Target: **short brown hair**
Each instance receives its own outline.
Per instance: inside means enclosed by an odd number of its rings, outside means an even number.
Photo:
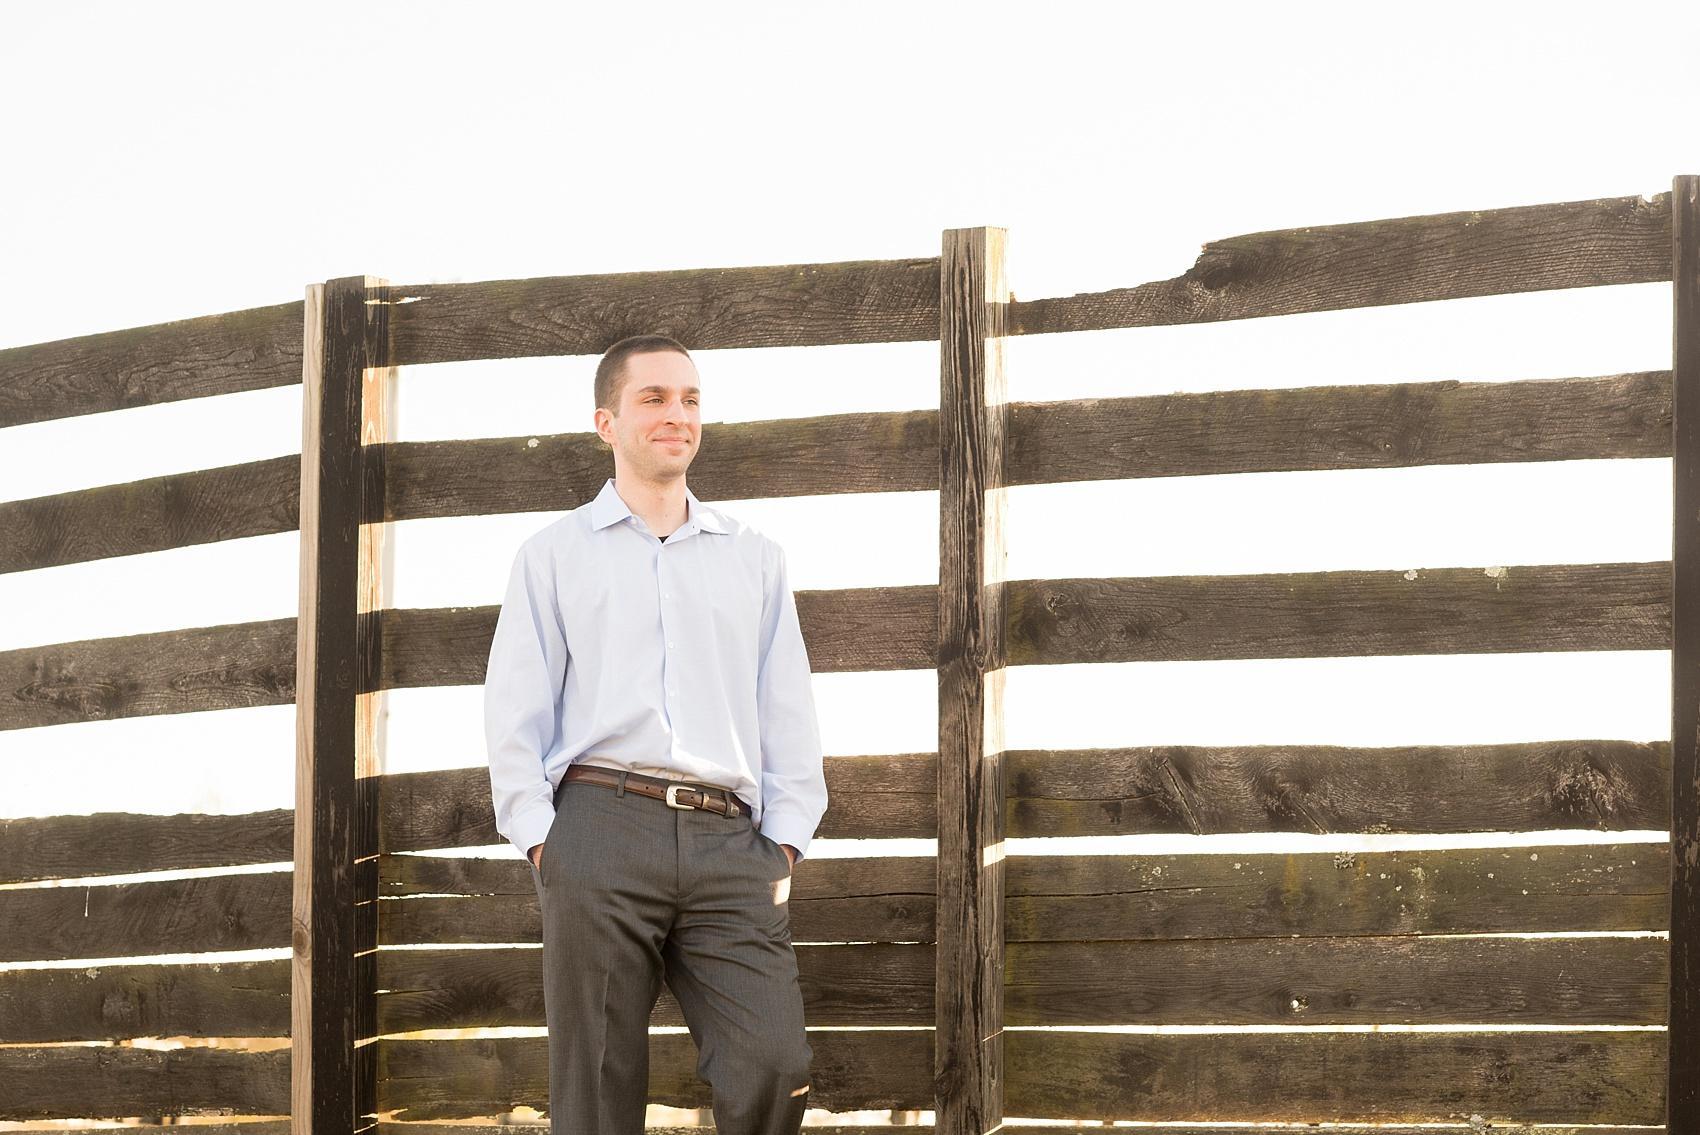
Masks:
[[[595,405],[617,416],[621,383],[623,379],[626,359],[636,354],[660,351],[674,351],[689,358],[689,353],[683,345],[668,336],[657,334],[644,334],[626,337],[616,342],[607,349],[597,366],[594,383]]]

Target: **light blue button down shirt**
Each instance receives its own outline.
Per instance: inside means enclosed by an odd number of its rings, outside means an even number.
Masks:
[[[524,854],[543,841],[554,819],[553,791],[575,761],[729,788],[747,803],[763,834],[804,854],[827,804],[822,749],[807,657],[781,547],[773,539],[701,502],[686,488],[687,521],[663,542],[628,507],[609,478],[596,498],[530,536],[516,553],[491,645],[484,693],[485,727],[496,829]]]

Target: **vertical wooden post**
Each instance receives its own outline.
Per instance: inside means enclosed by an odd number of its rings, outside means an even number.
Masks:
[[[376,689],[379,665],[376,614],[383,604],[384,530],[380,520],[383,514],[382,442],[387,439],[393,371],[387,368],[389,325],[385,282],[369,277],[347,277],[308,287],[305,308],[300,524],[300,562],[296,673],[297,743],[292,929],[291,1074],[291,1135],[346,1135],[368,1126],[376,1109],[374,1046],[368,1042],[375,1032],[375,966],[378,732],[382,708]]]
[[[1004,261],[1005,231],[999,227],[945,230],[941,258],[940,544],[939,603],[938,825],[935,1076],[936,1131],[941,1135],[982,1135],[997,1128],[1003,1120],[1003,862],[1004,818],[1003,736],[1005,531],[1003,478],[1007,404],[1003,359],[1009,295]]]
[[[1673,411],[1672,746],[1670,934],[1667,1130],[1673,1135],[1700,1134],[1700,175],[1676,176],[1671,197],[1673,242]]]

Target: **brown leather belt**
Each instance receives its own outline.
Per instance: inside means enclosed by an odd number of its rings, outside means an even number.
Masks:
[[[708,810],[724,815],[751,815],[751,809],[741,798],[727,789],[589,765],[572,764],[563,777],[562,786],[568,781],[582,781],[617,789],[624,779],[625,790],[664,801],[671,807],[683,810]]]

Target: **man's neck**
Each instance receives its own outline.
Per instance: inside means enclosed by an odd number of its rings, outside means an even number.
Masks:
[[[688,516],[688,507],[686,497],[686,482],[683,476],[667,482],[648,482],[628,475],[625,479],[616,473],[615,489],[630,510],[641,518],[654,534],[663,538],[685,523]]]

